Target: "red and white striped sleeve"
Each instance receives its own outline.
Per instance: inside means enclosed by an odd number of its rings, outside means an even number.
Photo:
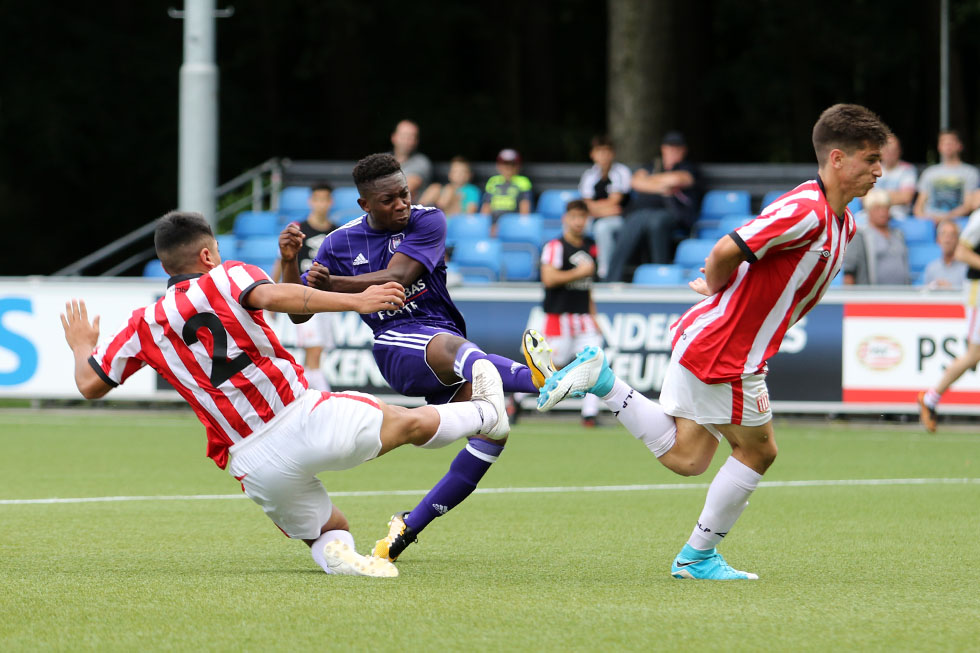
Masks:
[[[554,268],[560,270],[563,264],[563,253],[561,240],[555,239],[546,243],[541,252],[540,263]]]
[[[230,295],[234,301],[248,309],[253,310],[242,303],[252,289],[263,283],[274,283],[265,271],[258,267],[250,264],[234,261],[230,261],[222,264],[230,282]]]
[[[89,363],[103,381],[114,387],[123,383],[134,373],[145,365],[145,361],[135,357],[140,353],[142,348],[138,330],[145,309],[141,308],[134,312],[131,317],[123,327],[110,338],[100,343],[89,359]]]
[[[780,251],[808,246],[823,235],[824,230],[817,213],[810,202],[794,202],[771,207],[771,211],[763,214],[734,231],[741,241],[736,240],[750,262],[754,262],[770,253]]]

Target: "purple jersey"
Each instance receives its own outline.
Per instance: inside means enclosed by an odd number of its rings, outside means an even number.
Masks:
[[[414,205],[411,210],[408,226],[401,232],[377,231],[369,227],[366,215],[339,227],[325,238],[314,260],[328,269],[331,275],[354,276],[386,269],[393,255],[397,251],[421,263],[427,269],[410,288],[406,288],[406,304],[401,309],[361,315],[362,320],[370,326],[375,336],[395,327],[429,326],[448,330],[465,337],[465,324],[462,316],[450,297],[446,285],[445,245],[446,221],[444,213],[437,208]]]

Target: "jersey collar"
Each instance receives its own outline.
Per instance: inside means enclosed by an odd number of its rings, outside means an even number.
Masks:
[[[171,276],[168,280],[167,285],[168,289],[169,288],[179,283],[184,281],[201,277],[204,274],[200,273],[193,273],[189,274],[183,274]]]
[[[821,193],[824,197],[826,202],[827,198],[826,191],[824,183],[821,178],[819,173],[816,178],[817,183]],[[844,215],[838,216],[835,212],[834,215],[842,225],[845,219]],[[846,206],[845,208],[845,215],[846,213]],[[828,206],[829,208],[829,201]]]

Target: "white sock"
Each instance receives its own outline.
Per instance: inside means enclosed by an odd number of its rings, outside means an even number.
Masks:
[[[581,416],[584,418],[591,417],[596,417],[599,411],[600,399],[596,396],[590,393],[585,395],[582,400]]]
[[[429,441],[419,446],[423,448],[440,448],[448,445],[463,437],[474,435],[481,431],[485,424],[491,426],[496,423],[497,415],[493,405],[484,400],[468,401],[430,406],[439,412],[440,418],[440,423],[436,432]]]
[[[941,394],[934,389],[929,389],[931,390],[926,391],[923,398],[923,402],[926,406],[930,408],[935,409],[939,402],[941,398]]]
[[[659,404],[649,399],[626,384],[621,379],[617,378],[610,393],[601,398],[606,405],[633,436],[640,440],[658,458],[668,452],[674,445],[677,431],[674,419],[665,413]]]
[[[304,372],[309,383],[310,388],[322,391],[330,391],[330,385],[322,371],[319,369],[315,369],[311,370],[307,370]]]
[[[324,558],[324,547],[331,541],[338,540],[348,545],[352,550],[356,550],[354,546],[354,539],[350,532],[345,530],[332,530],[324,533],[314,542],[311,548],[311,553],[314,560],[327,574],[335,573],[328,567]]]
[[[730,530],[748,504],[748,499],[757,486],[762,475],[730,456],[719,470],[709,487],[703,510],[688,542],[691,547],[700,550],[708,550],[714,548]]]

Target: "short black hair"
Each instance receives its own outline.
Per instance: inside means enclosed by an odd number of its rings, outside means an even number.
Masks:
[[[599,134],[592,137],[591,142],[591,148],[593,149],[601,147],[607,147],[611,149],[615,149],[614,144],[609,135],[605,134]]]
[[[401,166],[392,154],[386,153],[376,153],[363,158],[357,162],[353,169],[352,174],[355,185],[360,189],[364,186],[378,179],[386,177],[401,172]]]
[[[172,211],[158,219],[154,235],[155,250],[165,270],[172,275],[187,272],[192,265],[201,249],[215,239],[210,225],[201,213]]]
[[[314,182],[311,186],[311,192],[326,190],[332,194],[334,188],[328,181],[324,180]]]
[[[854,104],[835,104],[823,112],[814,126],[812,134],[812,140],[819,166],[824,164],[830,151],[836,148],[846,151],[850,154],[866,145],[880,147],[884,145],[890,130],[877,115],[865,107]]]
[[[565,212],[580,211],[588,213],[588,208],[587,204],[584,200],[580,199],[575,199],[570,201],[566,205]]]

